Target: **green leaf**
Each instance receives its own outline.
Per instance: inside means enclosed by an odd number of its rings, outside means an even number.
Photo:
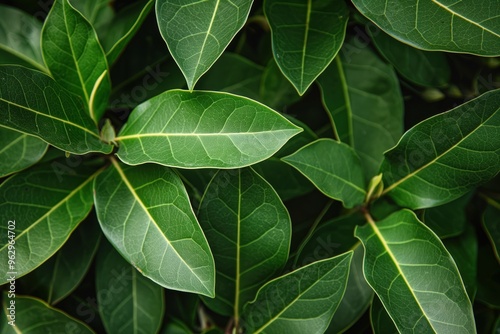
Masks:
[[[287,260],[290,246],[291,234],[291,221],[287,210],[274,190],[266,181],[251,168],[236,170],[220,171],[214,176],[206,190],[200,205],[198,216],[214,255],[217,270],[216,283],[216,295],[214,299],[203,298],[206,305],[217,312],[226,315],[233,315],[237,323],[244,304],[254,298],[257,290],[284,266]]]
[[[1,334],[17,334],[21,333],[25,334],[50,333],[70,333],[93,334],[94,332],[85,324],[71,317],[59,310],[38,299],[30,297],[16,295],[15,298],[9,299],[7,293],[3,293],[2,312],[0,319],[2,325],[0,328]],[[15,303],[15,327],[7,323],[10,321],[8,308],[13,300]]]
[[[344,294],[352,255],[352,251],[333,258],[317,261],[283,276],[277,278],[269,282],[260,289],[254,301],[247,305],[244,310],[242,323],[247,333],[323,333],[327,327]]]
[[[13,61],[21,65],[25,65],[47,73],[42,56],[40,44],[40,36],[42,28],[42,23],[32,16],[24,12],[12,7],[0,4],[0,63],[7,64]]]
[[[446,204],[436,207],[430,208],[425,210],[423,216],[423,222],[436,233],[438,237],[442,239],[450,237],[454,237],[460,235],[465,229],[467,222],[467,217],[465,209],[471,198],[472,192]]]
[[[8,224],[14,228],[7,231],[7,223],[1,228],[6,237],[0,245],[0,257],[8,259],[9,245],[15,244],[15,263],[0,262],[0,273],[16,272],[18,278],[28,273],[39,266],[54,254],[68,239],[70,235],[77,226],[88,214],[92,207],[92,181],[100,171],[82,165],[76,168],[69,168],[68,161],[61,160],[45,163],[14,175],[0,185],[0,210],[5,221],[14,222]],[[8,281],[8,275],[2,275],[0,285]]]
[[[262,75],[259,92],[259,101],[274,109],[281,111],[285,109],[288,106],[296,102],[300,99],[300,95],[297,92],[294,87],[283,74],[280,70],[275,60],[271,59],[268,63]]]
[[[377,294],[400,332],[432,333],[475,333],[475,327],[471,304],[454,261],[437,236],[416,218],[413,212],[406,210],[401,210],[376,223],[368,216],[368,224],[356,228],[355,234],[361,241],[365,249],[364,274],[367,281]]]
[[[185,324],[181,322],[181,321],[174,318],[164,327],[164,330],[160,333],[165,334],[192,334],[192,330]]]
[[[348,9],[344,1],[335,1],[289,0],[285,1],[267,0],[264,3],[264,10],[272,32],[272,42],[274,58],[283,73],[294,86],[300,95],[304,94],[308,88],[330,63],[338,52],[344,41],[349,14]]]
[[[192,210],[185,188],[175,172],[168,168],[152,164],[134,167],[123,165],[112,159],[112,165],[96,179],[94,186],[96,211],[102,229],[107,238],[126,260],[134,266],[144,275],[158,284],[167,288],[213,296],[215,273],[213,258],[209,246]]]
[[[378,297],[374,297],[371,305],[370,312],[370,319],[373,331],[374,334],[400,334],[395,326],[393,321],[385,309]]]
[[[327,109],[337,138],[355,149],[361,160],[367,181],[377,174],[385,151],[395,145],[403,130],[403,102],[398,80],[395,72],[392,67],[381,60],[367,47],[360,48],[357,40],[351,40],[345,43],[341,52],[319,78],[323,102]]]
[[[405,133],[397,145],[385,154],[385,159],[381,168],[384,175],[385,193],[389,194],[399,205],[414,209],[432,207],[447,203],[459,197],[495,176],[500,169],[500,90],[495,90],[484,94],[447,112],[432,117],[418,124]]]
[[[156,14],[160,31],[173,57],[185,76],[189,89],[192,90],[200,77],[213,65],[236,34],[244,25],[250,11],[252,0],[238,0],[232,1],[212,0],[208,1],[180,0],[156,0]]]
[[[108,67],[105,54],[98,40],[97,34],[91,24],[66,0],[56,0],[44,24],[42,32],[42,50],[45,61],[53,77],[69,91],[82,98],[93,120],[97,123],[105,111],[110,93],[111,86]]]
[[[363,203],[366,193],[364,189],[365,185],[363,173],[360,161],[354,150],[345,144],[329,139],[319,139],[312,143],[305,146],[293,154],[281,159],[298,170],[306,177],[324,194],[334,199],[341,200],[346,208],[350,208]]]
[[[369,30],[372,40],[380,53],[389,61],[404,78],[418,85],[432,87],[442,87],[447,85],[450,79],[451,73],[450,67],[447,61],[445,54],[441,52],[429,52],[420,50],[406,44],[402,43],[379,30],[373,32]]]
[[[103,143],[100,139],[96,126],[84,109],[79,99],[68,93],[50,77],[42,73],[18,66],[0,66],[0,125],[35,136],[60,149],[75,154],[84,154],[90,152],[110,153],[113,146]]]
[[[10,174],[24,169],[38,162],[43,156],[47,150],[48,145],[38,138],[0,126],[0,142],[4,145],[0,150],[0,178]]]
[[[163,288],[144,276],[125,260],[106,242],[99,248],[96,264],[96,289],[100,315],[107,333],[142,333],[146,334],[158,332],[162,323],[165,305]]]
[[[100,37],[104,37],[108,33],[109,25],[109,21],[114,17],[113,4],[113,0],[88,0],[84,1],[76,0],[69,0],[72,6],[81,13],[94,28]]]
[[[500,300],[498,297],[500,294],[500,280],[497,278],[500,277],[500,267],[497,256],[492,249],[490,243],[486,242],[480,242],[478,245],[477,270],[477,292],[475,297],[476,301],[480,301],[482,303],[487,305],[492,308],[500,309]]]
[[[228,93],[172,90],[147,101],[135,108],[127,122],[115,140],[119,142],[118,156],[123,162],[133,165],[149,162],[153,162],[168,166],[186,168],[233,168],[247,166],[264,160],[272,155],[293,136],[303,130],[294,125],[274,111],[255,101]]]
[[[393,2],[386,0],[353,0],[353,3],[361,13],[383,30],[395,38],[414,47],[426,50],[439,50],[452,52],[469,53],[477,55],[490,56],[500,55],[500,46],[498,42],[500,35],[500,22],[494,18],[500,17],[500,7],[488,1],[463,0],[459,2],[444,0],[407,1],[403,4],[399,2]]]
[[[485,230],[491,242],[496,256],[500,263],[500,206],[496,207],[490,204],[486,209],[483,215],[482,222]]]

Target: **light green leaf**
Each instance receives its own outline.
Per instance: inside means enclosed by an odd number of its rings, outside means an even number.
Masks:
[[[365,183],[360,161],[354,150],[345,144],[329,139],[319,139],[312,143],[305,146],[293,154],[281,159],[298,170],[307,178],[324,194],[334,199],[341,200],[346,208],[350,208],[363,203],[366,195],[365,188]]]
[[[344,294],[352,255],[352,251],[333,258],[317,261],[283,276],[277,278],[269,282],[260,289],[254,301],[247,305],[244,310],[242,323],[247,333],[298,333],[323,333],[327,327]]]
[[[45,62],[55,80],[65,87],[69,91],[82,98],[92,119],[97,123],[104,113],[107,105],[111,87],[108,66],[104,52],[98,40],[97,34],[91,24],[66,0],[56,0],[44,24],[42,32],[42,51]]]
[[[450,237],[454,237],[460,235],[465,229],[467,222],[466,207],[471,198],[472,192],[446,204],[436,207],[426,209],[422,217],[423,222],[435,233],[442,239]]]
[[[16,64],[25,65],[47,73],[42,56],[40,44],[40,36],[42,28],[42,23],[32,16],[24,12],[12,7],[0,4],[0,63],[5,64],[15,62]]]
[[[406,44],[402,43],[383,32],[379,30],[375,32],[369,30],[372,40],[380,53],[393,65],[400,74],[408,80],[418,85],[432,87],[442,87],[447,85],[450,79],[451,73],[450,67],[444,53],[440,52],[429,52],[417,49]]]
[[[266,181],[251,168],[236,170],[220,171],[216,174],[207,188],[200,205],[198,216],[214,255],[217,270],[216,283],[216,299],[203,298],[206,305],[217,312],[226,315],[233,315],[237,324],[244,304],[254,298],[257,290],[283,267],[287,260],[290,246],[291,234],[291,221],[287,210],[274,190]]]
[[[60,149],[75,154],[84,154],[90,152],[110,153],[113,146],[103,143],[100,139],[96,126],[84,109],[79,99],[68,93],[50,77],[42,73],[18,66],[0,66],[0,125],[35,136]]]
[[[492,178],[500,171],[500,90],[494,90],[484,94],[447,112],[432,117],[418,124],[405,133],[397,145],[385,154],[385,159],[381,168],[384,175],[385,193],[389,194],[399,205],[414,209],[432,207],[447,203],[463,195],[472,189]]]
[[[475,333],[475,324],[471,305],[459,273],[454,261],[437,236],[416,218],[413,212],[406,210],[401,210],[376,223],[368,216],[368,224],[356,228],[355,234],[361,241],[365,249],[364,274],[367,281],[377,294],[400,332],[432,333]]]
[[[15,263],[0,262],[0,272],[4,273],[0,279],[0,284],[7,282],[10,272],[16,272],[18,278],[28,273],[39,266],[54,254],[68,239],[70,235],[80,222],[85,218],[92,208],[92,182],[94,178],[100,171],[82,165],[76,168],[69,167],[67,161],[61,160],[45,163],[14,175],[0,185],[0,211],[4,220],[14,222],[8,226],[15,228],[7,230],[7,223],[0,227],[6,237],[0,245],[0,257],[8,259],[9,245],[15,244]]]
[[[0,148],[0,178],[10,174],[24,169],[38,162],[43,156],[47,150],[48,145],[38,138],[0,126],[0,143],[4,146]]]
[[[403,2],[393,2],[386,0],[352,0],[359,11],[383,30],[395,38],[414,47],[426,50],[439,50],[452,52],[469,53],[477,55],[490,56],[500,55],[500,23],[497,19],[500,15],[500,7],[497,2],[466,0],[457,2],[449,0],[407,0]]]
[[[361,159],[367,181],[377,174],[385,151],[395,145],[403,131],[403,102],[398,79],[392,67],[381,60],[367,47],[359,48],[356,40],[351,40],[344,44],[343,48],[339,54],[318,80],[322,93],[322,99],[332,123],[336,135],[339,140],[353,147]]]
[[[228,93],[172,90],[147,101],[135,108],[129,119],[115,140],[119,142],[118,156],[123,162],[133,165],[151,162],[174,167],[189,168],[230,168],[243,167],[262,161],[274,154],[293,136],[302,130],[271,109],[255,101]]]
[[[272,41],[274,58],[283,73],[295,87],[300,95],[304,94],[308,88],[330,63],[341,47],[344,40],[349,14],[348,9],[344,1],[333,1],[323,0],[319,1],[307,0],[289,0],[285,1],[273,0],[265,0],[264,5],[264,10],[272,32]]]
[[[393,321],[385,309],[378,297],[374,297],[371,305],[370,312],[370,319],[372,328],[374,334],[400,334],[395,326]]]
[[[156,13],[159,29],[173,57],[185,76],[189,89],[192,90],[200,77],[213,65],[236,34],[244,25],[250,11],[252,0],[237,0],[233,1],[221,0],[198,1],[192,0],[156,0]]]
[[[3,334],[17,334],[21,333],[25,334],[52,333],[69,333],[90,334],[94,333],[87,325],[71,317],[59,310],[38,299],[24,296],[16,296],[12,299],[8,298],[8,294],[4,292],[2,303],[2,312],[0,316],[0,332]],[[10,325],[7,321],[10,321],[8,308],[11,301],[15,301],[15,326]]]
[[[134,266],[144,275],[158,284],[167,288],[213,296],[215,283],[215,272],[213,259],[209,246],[192,210],[186,191],[180,179],[171,169],[153,164],[134,167],[123,165],[112,159],[112,165],[96,179],[94,186],[96,211],[102,229],[106,237],[128,262]]]
[[[485,230],[491,242],[496,256],[498,261],[500,262],[500,204],[496,207],[490,204],[486,209],[483,215],[482,223]]]
[[[99,308],[99,313],[107,333],[131,333],[144,334],[157,333],[160,328],[164,314],[165,303],[164,298],[164,289],[144,276],[131,265],[124,260],[120,254],[113,249],[110,244],[106,242],[101,245],[97,256],[96,267],[96,291]]]

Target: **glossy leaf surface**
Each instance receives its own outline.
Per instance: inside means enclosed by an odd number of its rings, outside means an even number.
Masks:
[[[66,0],[56,0],[44,24],[42,32],[42,50],[45,61],[54,79],[71,92],[82,98],[93,120],[97,123],[103,114],[107,105],[111,87],[106,58],[94,29],[88,21]]]
[[[213,258],[206,240],[193,212],[185,189],[180,179],[171,169],[153,164],[133,167],[121,164],[113,159],[113,164],[95,180],[95,199],[97,215],[102,229],[106,237],[128,262],[135,266],[141,273],[155,282],[167,288],[213,296],[214,292],[215,278]]]
[[[341,200],[346,208],[351,208],[362,203],[366,196],[363,172],[360,161],[354,150],[345,144],[329,139],[320,139],[305,146],[293,154],[281,159],[297,169],[305,176],[321,191],[326,195],[334,199]]]
[[[90,152],[96,152],[111,153],[112,146],[101,142],[95,125],[84,108],[79,99],[69,94],[49,76],[20,66],[0,66],[0,121],[0,125],[33,135],[62,150],[77,154],[82,154]]]
[[[204,298],[205,304],[220,313],[234,316],[237,321],[244,304],[254,298],[257,290],[279,270],[283,267],[286,262],[289,253],[291,234],[291,224],[289,215],[287,210],[274,190],[266,181],[251,168],[237,170],[219,171],[211,181],[207,188],[199,208],[198,216],[213,253],[217,270],[216,283],[216,295],[215,299]]]
[[[0,247],[0,256],[8,259],[9,243],[15,242],[15,264],[10,264],[6,261],[0,264],[1,279],[0,284],[7,282],[8,272],[17,272],[16,277],[21,277],[39,266],[55,253],[67,240],[78,224],[85,218],[92,208],[92,182],[98,172],[94,169],[83,166],[76,168],[69,168],[63,159],[42,164],[13,176],[0,185],[0,211],[6,220],[14,221],[15,229],[7,233],[7,224],[2,229],[6,235],[9,234],[9,238],[5,238]]]
[[[45,142],[37,138],[24,133],[5,128],[0,126],[0,143],[4,146],[0,148],[0,177],[2,177],[21,170],[30,166],[38,162],[42,158],[46,151],[48,146]]]
[[[206,92],[190,92],[172,89],[138,106],[132,113],[128,121],[115,140],[119,142],[118,157],[126,163],[134,165],[149,162],[153,162],[169,166],[185,168],[231,168],[247,166],[262,161],[276,152],[293,136],[302,130],[274,111],[261,104],[246,98],[226,93]]]
[[[500,46],[498,42],[500,35],[500,23],[497,19],[500,15],[500,8],[496,2],[467,0],[458,2],[446,0],[426,0],[422,1],[408,0],[402,3],[383,0],[352,0],[354,4],[360,12],[389,34],[403,42],[424,50],[440,50],[452,52],[457,52],[488,56],[500,55]]]
[[[141,333],[146,334],[158,332],[164,315],[164,289],[159,285],[144,276],[130,264],[126,262],[118,252],[105,241],[98,252],[96,264],[96,286],[100,316],[108,333]]]
[[[244,310],[242,324],[248,333],[324,333],[333,315],[341,300],[345,290],[352,255],[352,251],[333,258],[317,261],[283,276],[277,278],[269,282],[260,289],[254,301],[247,305]]]
[[[413,331],[420,333],[428,332],[445,333],[475,333],[475,326],[471,303],[467,295],[458,270],[452,258],[436,235],[416,218],[411,211],[401,210],[378,222],[369,221],[366,225],[356,228],[355,234],[361,241],[365,249],[364,274],[367,281],[377,294],[400,332]]]
[[[399,205],[408,207],[413,209],[431,207],[447,203],[463,195],[478,185],[494,177],[500,169],[500,90],[496,90],[484,94],[447,112],[432,117],[418,124],[405,133],[395,148],[385,153],[385,159],[381,169],[384,175],[385,193],[389,194]]]
[[[223,0],[196,1],[192,0],[156,0],[156,14],[160,31],[173,57],[179,66],[186,79],[188,87],[191,91],[198,80],[213,64],[217,60],[238,31],[242,28],[247,18],[253,0],[237,0],[233,1]]]
[[[264,10],[272,32],[272,40],[274,57],[281,70],[294,86],[301,96],[333,59],[341,47],[344,40],[346,27],[349,15],[348,9],[344,1],[289,0],[285,1],[275,0],[266,0],[264,4]]]

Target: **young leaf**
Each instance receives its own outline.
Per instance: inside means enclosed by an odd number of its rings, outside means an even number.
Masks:
[[[274,111],[255,101],[228,93],[172,90],[164,93],[143,103],[135,109],[115,140],[119,143],[118,157],[125,163],[133,165],[149,162],[153,162],[168,166],[184,168],[233,168],[247,166],[262,161],[274,154],[293,136],[303,130],[294,125]]]
[[[113,146],[101,142],[96,126],[84,109],[79,99],[68,93],[50,77],[42,73],[19,66],[0,66],[0,125],[35,136],[60,149],[75,154],[84,154],[90,152],[111,153]]]
[[[9,251],[9,245],[15,242],[15,265],[9,265],[7,261],[0,262],[0,273],[16,272],[16,278],[28,273],[43,263],[50,257],[66,242],[70,235],[80,222],[85,218],[92,208],[92,182],[94,178],[100,171],[84,166],[71,168],[61,160],[41,164],[12,176],[0,185],[0,211],[5,219],[12,222],[13,230],[9,230],[8,235],[0,245],[0,256],[6,259]],[[6,274],[0,278],[0,284],[5,283],[10,275]]]
[[[198,215],[202,226],[213,252],[217,269],[216,284],[216,299],[203,298],[206,305],[219,313],[234,316],[235,322],[239,322],[239,316],[244,304],[254,298],[257,290],[279,270],[285,265],[289,252],[291,236],[291,224],[289,215],[287,210],[274,190],[266,181],[251,168],[226,171],[219,171],[213,178],[208,186],[201,202]]]
[[[367,47],[359,47],[361,41],[354,39],[345,43],[341,51],[331,64],[318,79],[322,93],[322,98],[338,139],[354,148],[361,160],[367,181],[377,174],[385,151],[395,145],[403,131],[403,102],[398,79],[393,68],[381,60]]]
[[[333,258],[317,261],[283,276],[277,278],[269,282],[260,289],[254,301],[247,305],[242,316],[242,324],[247,333],[323,333],[327,327],[344,294],[352,255],[352,251]]]
[[[101,246],[98,253],[96,264],[96,288],[100,315],[107,333],[141,333],[146,334],[158,332],[162,323],[165,305],[163,288],[157,284],[145,277],[131,265],[124,260],[120,254],[113,249],[106,241]]]
[[[440,333],[449,332],[475,333],[475,326],[471,303],[468,297],[459,273],[454,261],[437,236],[416,218],[413,212],[406,210],[401,210],[376,223],[368,216],[368,224],[356,228],[355,234],[361,241],[365,249],[364,272],[367,281],[377,294],[400,332],[410,331],[419,333],[430,332]]]
[[[432,207],[447,203],[463,195],[472,189],[492,178],[500,171],[500,90],[494,90],[484,94],[447,112],[432,117],[418,124],[405,133],[397,145],[385,154],[385,159],[381,168],[384,175],[385,193],[389,194],[399,205],[414,209]]]
[[[498,261],[500,262],[500,207],[496,207],[490,204],[486,209],[483,215],[483,225],[486,232],[492,244],[496,256]]]
[[[112,159],[112,165],[96,179],[94,186],[96,211],[102,230],[108,239],[127,261],[137,268],[142,274],[164,287],[178,290],[198,293],[213,297],[215,273],[213,258],[209,246],[192,210],[185,188],[176,173],[168,168],[151,164],[134,167],[123,165]]]
[[[42,32],[42,50],[45,61],[54,79],[71,92],[82,98],[92,119],[97,123],[105,111],[110,93],[111,86],[106,58],[93,27],[67,0],[56,0],[44,24]]]
[[[36,334],[42,331],[48,333],[68,333],[95,334],[87,325],[80,321],[71,317],[59,310],[38,299],[30,297],[16,295],[14,299],[8,298],[6,291],[3,295],[2,310],[0,317],[0,332],[3,334]],[[10,301],[15,301],[15,327],[8,323],[11,319],[8,307],[11,307]]]
[[[0,126],[0,142],[3,146],[0,150],[0,178],[26,168],[38,162],[43,156],[47,150],[48,145],[44,141],[32,136]]]
[[[305,146],[293,154],[281,159],[298,170],[306,177],[322,192],[329,197],[342,201],[346,208],[350,208],[363,203],[366,194],[363,173],[360,161],[354,150],[345,144],[329,139],[319,139],[312,143]]]
[[[12,7],[0,4],[0,64],[6,64],[13,63],[28,66],[47,73],[42,56],[40,44],[40,36],[42,28],[42,24],[34,17],[24,12]]]
[[[243,26],[248,16],[253,0],[237,0],[233,1],[215,0],[204,1],[184,0],[156,0],[156,14],[160,31],[173,57],[185,76],[189,89],[192,90],[200,77],[213,65],[236,34]]]
[[[304,94],[308,88],[334,58],[342,45],[344,40],[349,13],[348,9],[344,1],[334,1],[290,0],[284,1],[266,0],[264,4],[264,10],[272,32],[272,41],[274,58],[283,73],[294,86],[300,95]]]
[[[441,0],[410,1],[403,5],[398,2],[392,2],[385,0],[352,0],[354,4],[360,12],[387,33],[403,42],[424,50],[440,50],[452,52],[469,53],[477,55],[492,56],[500,56],[500,46],[498,42],[500,35],[500,25],[498,20],[492,19],[500,16],[500,7],[488,1],[477,2],[471,0],[456,2]]]

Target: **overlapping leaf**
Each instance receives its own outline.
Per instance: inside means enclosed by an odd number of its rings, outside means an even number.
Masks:
[[[383,191],[389,194],[399,205],[415,209],[436,206],[449,202],[463,195],[480,184],[494,177],[500,169],[500,90],[495,90],[484,94],[447,112],[432,117],[418,124],[405,133],[398,144],[392,149],[385,153],[385,159],[381,169],[384,175],[384,183],[387,188]]]
[[[12,176],[0,186],[0,210],[3,220],[14,221],[15,229],[8,233],[10,238],[4,238],[0,246],[0,256],[7,259],[9,241],[15,242],[15,264],[10,264],[6,261],[0,262],[0,271],[2,275],[0,283],[6,283],[8,276],[7,272],[16,272],[16,277],[21,277],[39,266],[55,253],[67,240],[78,224],[85,218],[92,208],[92,182],[97,173],[95,169],[82,166],[75,168],[68,166],[64,160],[58,160],[40,165]],[[7,224],[2,228],[7,237]]]
[[[423,215],[422,220],[436,235],[442,239],[450,237],[454,237],[460,235],[465,229],[467,222],[466,207],[471,198],[472,192],[467,195],[461,197],[449,203],[436,207],[430,208],[425,210]]]
[[[440,50],[452,52],[460,52],[488,56],[500,55],[500,21],[496,18],[500,17],[500,7],[497,2],[466,0],[461,1],[437,0],[412,0],[405,3],[382,0],[352,0],[354,4],[360,12],[389,34],[403,42],[424,50]]]
[[[4,146],[0,148],[0,178],[28,167],[39,161],[46,152],[48,145],[41,140],[32,136],[0,126],[0,142]]]
[[[123,165],[112,159],[113,165],[95,180],[95,199],[97,215],[102,229],[107,238],[122,255],[144,275],[159,284],[167,288],[198,293],[209,296],[214,296],[215,274],[213,258],[205,237],[193,213],[185,188],[175,172],[168,168],[152,164],[134,167]]]
[[[104,143],[100,140],[96,126],[89,116],[79,99],[69,94],[51,78],[42,73],[19,66],[0,66],[0,125],[35,136],[60,149],[71,153],[80,154],[91,152],[111,153],[112,146]]]
[[[420,333],[430,332],[441,333],[476,333],[471,303],[468,297],[459,273],[454,261],[437,236],[416,218],[413,212],[406,210],[401,210],[376,223],[370,217],[368,224],[357,228],[355,234],[361,241],[365,249],[364,274],[367,281],[377,294],[400,332],[410,331]]]
[[[500,220],[500,207],[496,207],[492,205],[488,206],[483,216],[483,225],[490,239],[496,255],[498,261],[500,262],[500,224],[498,223]]]
[[[101,247],[98,253],[96,264],[96,286],[100,315],[107,333],[131,333],[144,334],[157,333],[162,323],[165,305],[163,288],[144,276],[128,263],[106,242]]]
[[[213,64],[219,57],[238,31],[242,28],[245,23],[253,0],[237,0],[233,1],[221,0],[198,1],[192,0],[156,0],[156,13],[160,31],[173,57],[179,66],[186,79],[188,87],[191,91],[198,80]]]
[[[42,32],[42,51],[45,62],[55,80],[68,90],[82,98],[93,120],[97,123],[106,109],[111,87],[106,58],[93,27],[67,0],[56,0],[44,24]]]
[[[260,289],[254,301],[247,305],[244,310],[242,324],[247,333],[323,333],[327,327],[344,294],[352,255],[352,251],[333,258],[317,261],[283,276],[277,278],[269,282]]]
[[[354,150],[345,144],[329,139],[320,139],[305,146],[293,154],[281,159],[290,164],[298,170],[312,182],[321,191],[326,195],[334,199],[341,200],[346,208],[351,208],[362,203],[366,196],[363,172],[360,161]]]
[[[374,334],[398,334],[400,333],[395,326],[394,323],[382,304],[378,297],[374,297],[370,309],[370,319],[372,328]]]
[[[132,113],[128,121],[115,140],[119,142],[118,157],[125,162],[133,165],[149,162],[153,162],[165,165],[184,168],[231,168],[247,166],[261,161],[269,157],[277,151],[293,136],[302,130],[272,110],[261,104],[246,98],[226,93],[210,92],[190,92],[179,90],[172,90],[164,93],[139,105]]]
[[[237,323],[244,304],[254,298],[258,289],[280,269],[285,265],[288,255],[291,236],[291,224],[288,212],[273,188],[251,168],[237,170],[220,171],[215,175],[208,187],[201,202],[198,215],[213,252],[217,269],[216,284],[216,297],[212,299],[204,298],[204,302],[211,308],[222,314],[233,315]]]
[[[333,59],[341,47],[344,40],[347,23],[349,15],[348,9],[344,1],[280,0],[265,0],[264,9],[272,31],[272,41],[274,57],[281,70],[294,86],[301,96]]]

